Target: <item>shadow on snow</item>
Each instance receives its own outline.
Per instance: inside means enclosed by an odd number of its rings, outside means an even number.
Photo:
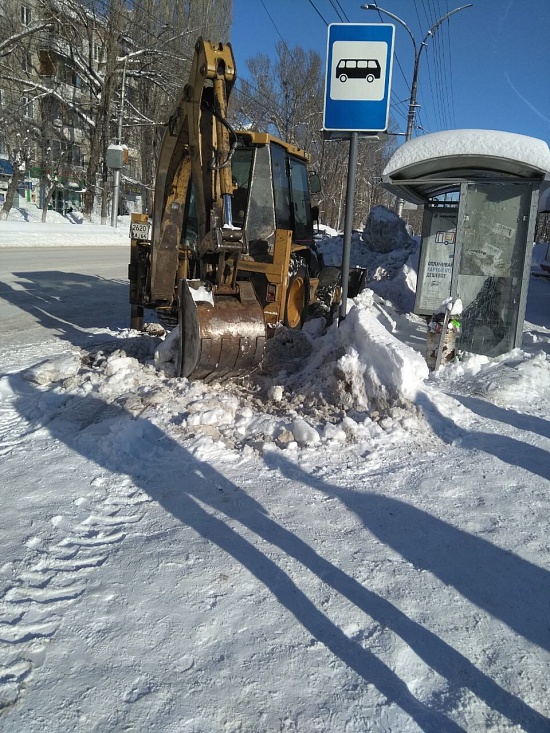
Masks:
[[[97,335],[85,332],[85,329],[100,328],[125,328],[129,326],[130,314],[128,283],[100,277],[53,270],[12,273],[19,279],[17,284],[20,289],[13,288],[7,283],[0,283],[0,297],[13,305],[34,316],[41,325],[73,345],[80,345],[98,339]]]
[[[485,452],[512,466],[516,466],[550,481],[550,464],[547,451],[543,449],[520,440],[499,434],[463,429],[459,427],[450,419],[439,411],[436,405],[432,403],[426,394],[419,393],[415,401],[422,407],[425,416],[435,433],[445,442],[450,443],[459,436],[461,440],[461,446],[468,450]],[[494,406],[490,408],[490,403],[485,403],[478,400],[474,406],[472,398],[452,396],[461,401],[466,407],[483,416],[492,419],[500,419],[503,415],[503,410],[497,413],[498,409]],[[537,425],[537,432],[544,436],[543,431],[547,429],[546,421],[529,417],[523,427],[518,416],[514,417],[514,413],[511,410],[504,421],[523,429],[534,431],[533,425]]]
[[[461,403],[471,411],[485,418],[511,425],[516,428],[522,430],[537,433],[543,437],[550,438],[550,422],[542,418],[528,414],[520,413],[511,409],[505,409],[494,404],[486,400],[471,396],[466,396],[452,393],[452,397]]]
[[[370,651],[345,635],[308,597],[276,562],[268,557],[224,521],[200,507],[205,504],[237,522],[293,558],[376,621],[400,637],[430,667],[448,680],[451,700],[464,688],[529,733],[542,733],[549,730],[550,721],[475,667],[468,659],[382,597],[367,588],[321,555],[297,536],[270,518],[261,504],[207,463],[200,461],[145,418],[134,419],[122,408],[90,396],[66,402],[61,418],[46,422],[51,436],[108,470],[127,474],[135,484],[180,521],[238,561],[257,578],[314,638],[370,685],[408,714],[424,732],[453,733],[464,730],[441,709],[430,707],[414,697],[402,679]],[[533,605],[533,589],[549,588],[548,575],[531,564],[484,541],[463,532],[407,504],[381,496],[334,487],[310,476],[278,454],[268,454],[264,459],[269,467],[338,499],[362,519],[366,527],[416,565],[430,571],[535,643],[546,643],[542,620],[536,613],[543,603],[540,596]],[[36,418],[34,397],[43,393],[12,376],[18,410],[31,424],[42,425]],[[525,593],[516,606],[511,606],[506,591],[517,583]],[[136,457],[125,450],[139,434]],[[143,457],[143,440],[150,446],[150,455]],[[145,476],[139,465],[145,458],[148,466]],[[487,577],[487,568],[494,572],[497,567],[499,576]],[[77,413],[69,418],[73,427],[67,427],[71,408]],[[464,561],[457,567],[457,556]]]

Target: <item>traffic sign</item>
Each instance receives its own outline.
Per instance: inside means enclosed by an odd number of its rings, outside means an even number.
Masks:
[[[391,86],[394,34],[395,27],[390,24],[331,24],[328,28],[327,58],[324,114],[324,130],[368,132],[379,132],[387,129]]]

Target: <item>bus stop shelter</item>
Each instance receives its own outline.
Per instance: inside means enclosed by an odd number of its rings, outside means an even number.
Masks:
[[[517,134],[487,130],[453,130],[430,134],[410,140],[397,149],[383,172],[382,184],[397,197],[424,207],[421,248],[415,308],[416,314],[429,316],[434,313],[446,298],[461,298],[463,305],[462,329],[457,346],[463,350],[495,357],[521,345],[539,195],[550,187],[550,151],[545,141]]]

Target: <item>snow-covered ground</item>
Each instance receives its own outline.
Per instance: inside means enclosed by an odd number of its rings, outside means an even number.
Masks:
[[[532,276],[523,348],[495,359],[475,356],[429,374],[424,360],[425,324],[402,307],[412,299],[415,252],[369,255],[355,236],[355,265],[368,255],[381,279],[351,303],[347,319],[327,331],[315,320],[301,333],[280,332],[271,340],[262,372],[234,383],[208,385],[176,379],[153,357],[160,340],[153,327],[147,336],[128,330],[126,227],[12,222],[1,222],[0,483],[2,495],[2,552],[0,562],[0,729],[9,733],[155,731],[170,733],[366,733],[550,731],[550,593],[549,554],[550,422],[550,280]],[[328,257],[339,245],[335,238],[322,244]],[[545,257],[546,247],[536,247],[534,265]]]

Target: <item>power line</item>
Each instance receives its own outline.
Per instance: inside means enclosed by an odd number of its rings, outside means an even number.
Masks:
[[[313,1],[314,0],[308,0],[308,1],[318,15],[327,27],[328,27],[329,24],[315,5]]]
[[[432,99],[437,100],[433,111],[439,121],[439,125],[443,128],[451,126],[451,111],[453,104],[451,84],[446,81],[452,79],[452,67],[449,67],[446,51],[448,47],[445,41],[445,35],[438,34],[432,37],[433,67],[429,64],[428,69],[432,91]],[[436,5],[436,0],[430,0],[431,18],[426,10],[426,15],[431,26],[437,22],[436,20],[439,10]],[[446,20],[447,34],[450,39],[450,26],[449,19]],[[448,13],[448,1],[446,0],[446,7]],[[435,96],[433,90],[435,85]]]
[[[451,126],[454,127],[456,115],[454,100],[454,94],[453,75],[452,71],[453,67],[452,60],[452,45],[450,29],[450,22],[447,22],[447,37],[448,59],[448,66],[449,72],[447,76],[448,80],[451,103]],[[446,11],[449,12],[449,5],[448,0],[446,0]]]
[[[344,21],[344,20],[348,20],[339,3],[335,2],[335,0],[329,0],[330,3],[337,15],[339,20]]]
[[[264,0],[260,0],[261,4],[269,18],[282,42],[286,45],[286,43],[279,30],[277,26],[265,4]]]

